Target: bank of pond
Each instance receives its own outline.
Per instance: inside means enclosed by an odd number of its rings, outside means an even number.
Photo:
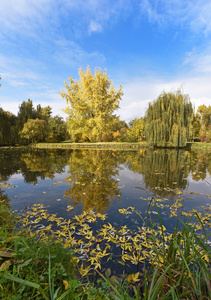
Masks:
[[[211,222],[211,153],[170,149],[137,149],[133,151],[85,150],[24,149],[0,149],[0,240],[0,295],[1,299],[211,299],[211,238],[210,234]]]

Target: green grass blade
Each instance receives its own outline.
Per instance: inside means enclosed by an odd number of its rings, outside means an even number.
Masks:
[[[162,281],[165,275],[168,271],[172,265],[173,264],[169,265],[165,270],[164,273],[160,276],[158,280],[157,281],[156,277],[158,270],[156,269],[153,275],[152,281],[151,283],[150,290],[148,295],[148,299],[151,300],[152,300],[156,299],[157,295],[160,290],[160,287],[162,283]]]
[[[48,299],[45,294],[43,290],[40,285],[27,280],[24,280],[20,278],[14,276],[10,274],[6,275],[5,273],[3,276],[3,278],[16,282],[20,284],[23,284],[32,288],[36,288],[41,293],[44,298],[45,299],[47,300]]]

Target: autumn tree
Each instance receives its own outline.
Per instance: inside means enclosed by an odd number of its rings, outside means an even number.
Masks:
[[[119,103],[123,94],[121,86],[118,91],[115,89],[106,72],[96,68],[93,76],[89,66],[85,72],[80,67],[79,74],[80,79],[74,81],[73,78],[69,78],[69,84],[65,82],[65,87],[67,91],[63,91],[60,93],[62,97],[66,99],[66,102],[71,106],[66,108],[65,112],[69,114],[68,123],[68,129],[74,141],[75,139],[82,137],[91,141],[101,141],[101,137],[103,133],[107,134],[111,132],[116,116],[114,115],[114,111],[119,108]]]
[[[208,108],[206,105],[202,105],[198,107],[197,112],[198,117],[201,127],[200,133],[200,137],[201,141],[204,141],[211,142],[211,107],[209,104]]]
[[[127,132],[127,137],[128,141],[135,142],[143,141],[145,139],[144,128],[144,118],[142,117],[138,118],[136,118],[133,120],[129,122],[129,130]]]
[[[33,119],[27,119],[29,120],[25,123],[23,128],[21,132],[20,133],[20,137],[27,140],[28,142],[32,142],[36,143],[44,140],[44,139],[46,135],[46,122],[45,120]]]
[[[185,147],[190,136],[190,125],[192,121],[193,117],[193,108],[188,95],[183,95],[180,89],[176,93],[170,92],[169,93],[163,92],[153,103],[149,103],[145,118],[145,125],[146,139],[149,145],[157,147]]]

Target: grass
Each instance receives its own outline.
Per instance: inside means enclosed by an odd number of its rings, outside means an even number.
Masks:
[[[35,145],[33,145],[33,147],[45,149],[51,148],[74,149],[108,149],[117,150],[115,149],[122,150],[136,150],[140,148],[145,148],[147,147],[147,143],[145,142],[138,143],[116,142],[112,142],[92,143],[74,143],[66,142],[63,142],[59,143],[39,143]]]
[[[199,142],[191,142],[193,143],[188,143],[188,146],[192,148],[190,149],[194,151],[195,150],[199,151],[200,150],[204,152],[211,152],[211,143],[209,143],[203,142],[205,143]]]
[[[68,141],[64,141],[66,142],[54,143],[41,143],[30,145],[33,147],[41,149],[55,149],[53,148],[60,149],[95,149],[126,150],[134,150],[146,148],[150,148],[151,147],[147,145],[147,142],[139,142],[135,143],[123,142],[106,142],[98,143],[100,142],[92,143],[72,143]],[[192,142],[187,144],[187,147],[192,150],[199,150],[205,152],[211,152],[211,143]]]
[[[36,218],[47,220],[43,208],[33,207],[31,212],[27,212],[23,222],[25,226],[21,231],[17,231],[15,222],[16,218],[11,211],[7,203],[2,201],[0,209],[0,299],[52,299],[142,299],[146,300],[161,299],[211,299],[211,249],[209,245],[210,234],[206,233],[210,221],[209,217],[204,218],[195,211],[187,221],[178,220],[177,226],[172,234],[168,234],[162,223],[158,208],[156,205],[158,226],[151,217],[150,210],[153,200],[149,204],[147,213],[145,217],[133,208],[121,209],[122,214],[134,213],[140,216],[140,227],[144,221],[145,227],[144,231],[137,230],[130,238],[126,240],[125,227],[119,230],[106,223],[98,230],[104,237],[104,241],[100,242],[96,240],[88,224],[95,221],[97,216],[94,212],[76,216],[76,223],[72,220],[67,221],[70,227],[66,229],[66,223],[62,223],[60,218],[55,219],[64,230],[60,232],[62,239],[57,238],[59,231],[55,232],[48,230],[44,231],[40,230],[32,231],[32,225],[36,226]],[[94,252],[101,256],[103,251],[103,244],[105,241],[105,246],[119,245],[120,250],[124,252],[121,258],[121,264],[130,263],[134,258],[137,262],[137,273],[125,274],[118,277],[112,276],[108,268],[104,275],[100,265],[94,268],[99,277],[95,282],[91,281],[90,277],[86,275],[82,276],[79,271],[83,269],[83,264],[79,261],[74,248],[75,239],[69,234],[70,244],[67,248],[68,242],[65,234],[76,228],[78,223],[85,231],[85,236],[89,235],[87,244],[91,242],[89,255]],[[140,257],[146,252],[145,261]],[[202,232],[197,231],[199,226]],[[80,241],[80,250],[82,245]]]

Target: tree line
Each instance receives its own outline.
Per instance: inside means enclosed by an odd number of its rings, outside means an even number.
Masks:
[[[23,101],[19,108],[18,116],[16,116],[0,108],[0,145],[25,144],[33,142],[59,142],[67,139],[72,142],[109,142],[113,141],[126,142],[134,142],[147,141],[148,144],[155,147],[185,147],[188,141],[192,141],[211,142],[211,106],[200,105],[195,113],[189,95],[184,94],[180,89],[175,92],[162,92],[157,99],[149,103],[144,117],[137,118],[127,123],[119,118],[114,112],[120,107],[120,103],[123,95],[122,86],[120,85],[119,89],[114,88],[112,81],[110,80],[106,70],[96,69],[93,75],[88,66],[86,70],[79,69],[79,80],[68,79],[69,83],[65,82],[65,90],[60,93],[62,98],[66,99],[68,105],[64,110],[68,116],[66,122],[59,116],[52,117],[50,105],[43,108],[39,104],[35,109],[31,100]]]
[[[11,113],[0,108],[0,145],[8,146],[9,145],[26,145],[33,142],[34,143],[46,141],[47,142],[59,142],[64,140],[69,136],[67,130],[67,125],[63,118],[57,115],[58,116],[51,117],[52,111],[51,106],[42,107],[39,105],[35,108],[33,104],[32,100],[28,99],[28,101],[23,101],[19,107],[19,110],[17,116]]]

